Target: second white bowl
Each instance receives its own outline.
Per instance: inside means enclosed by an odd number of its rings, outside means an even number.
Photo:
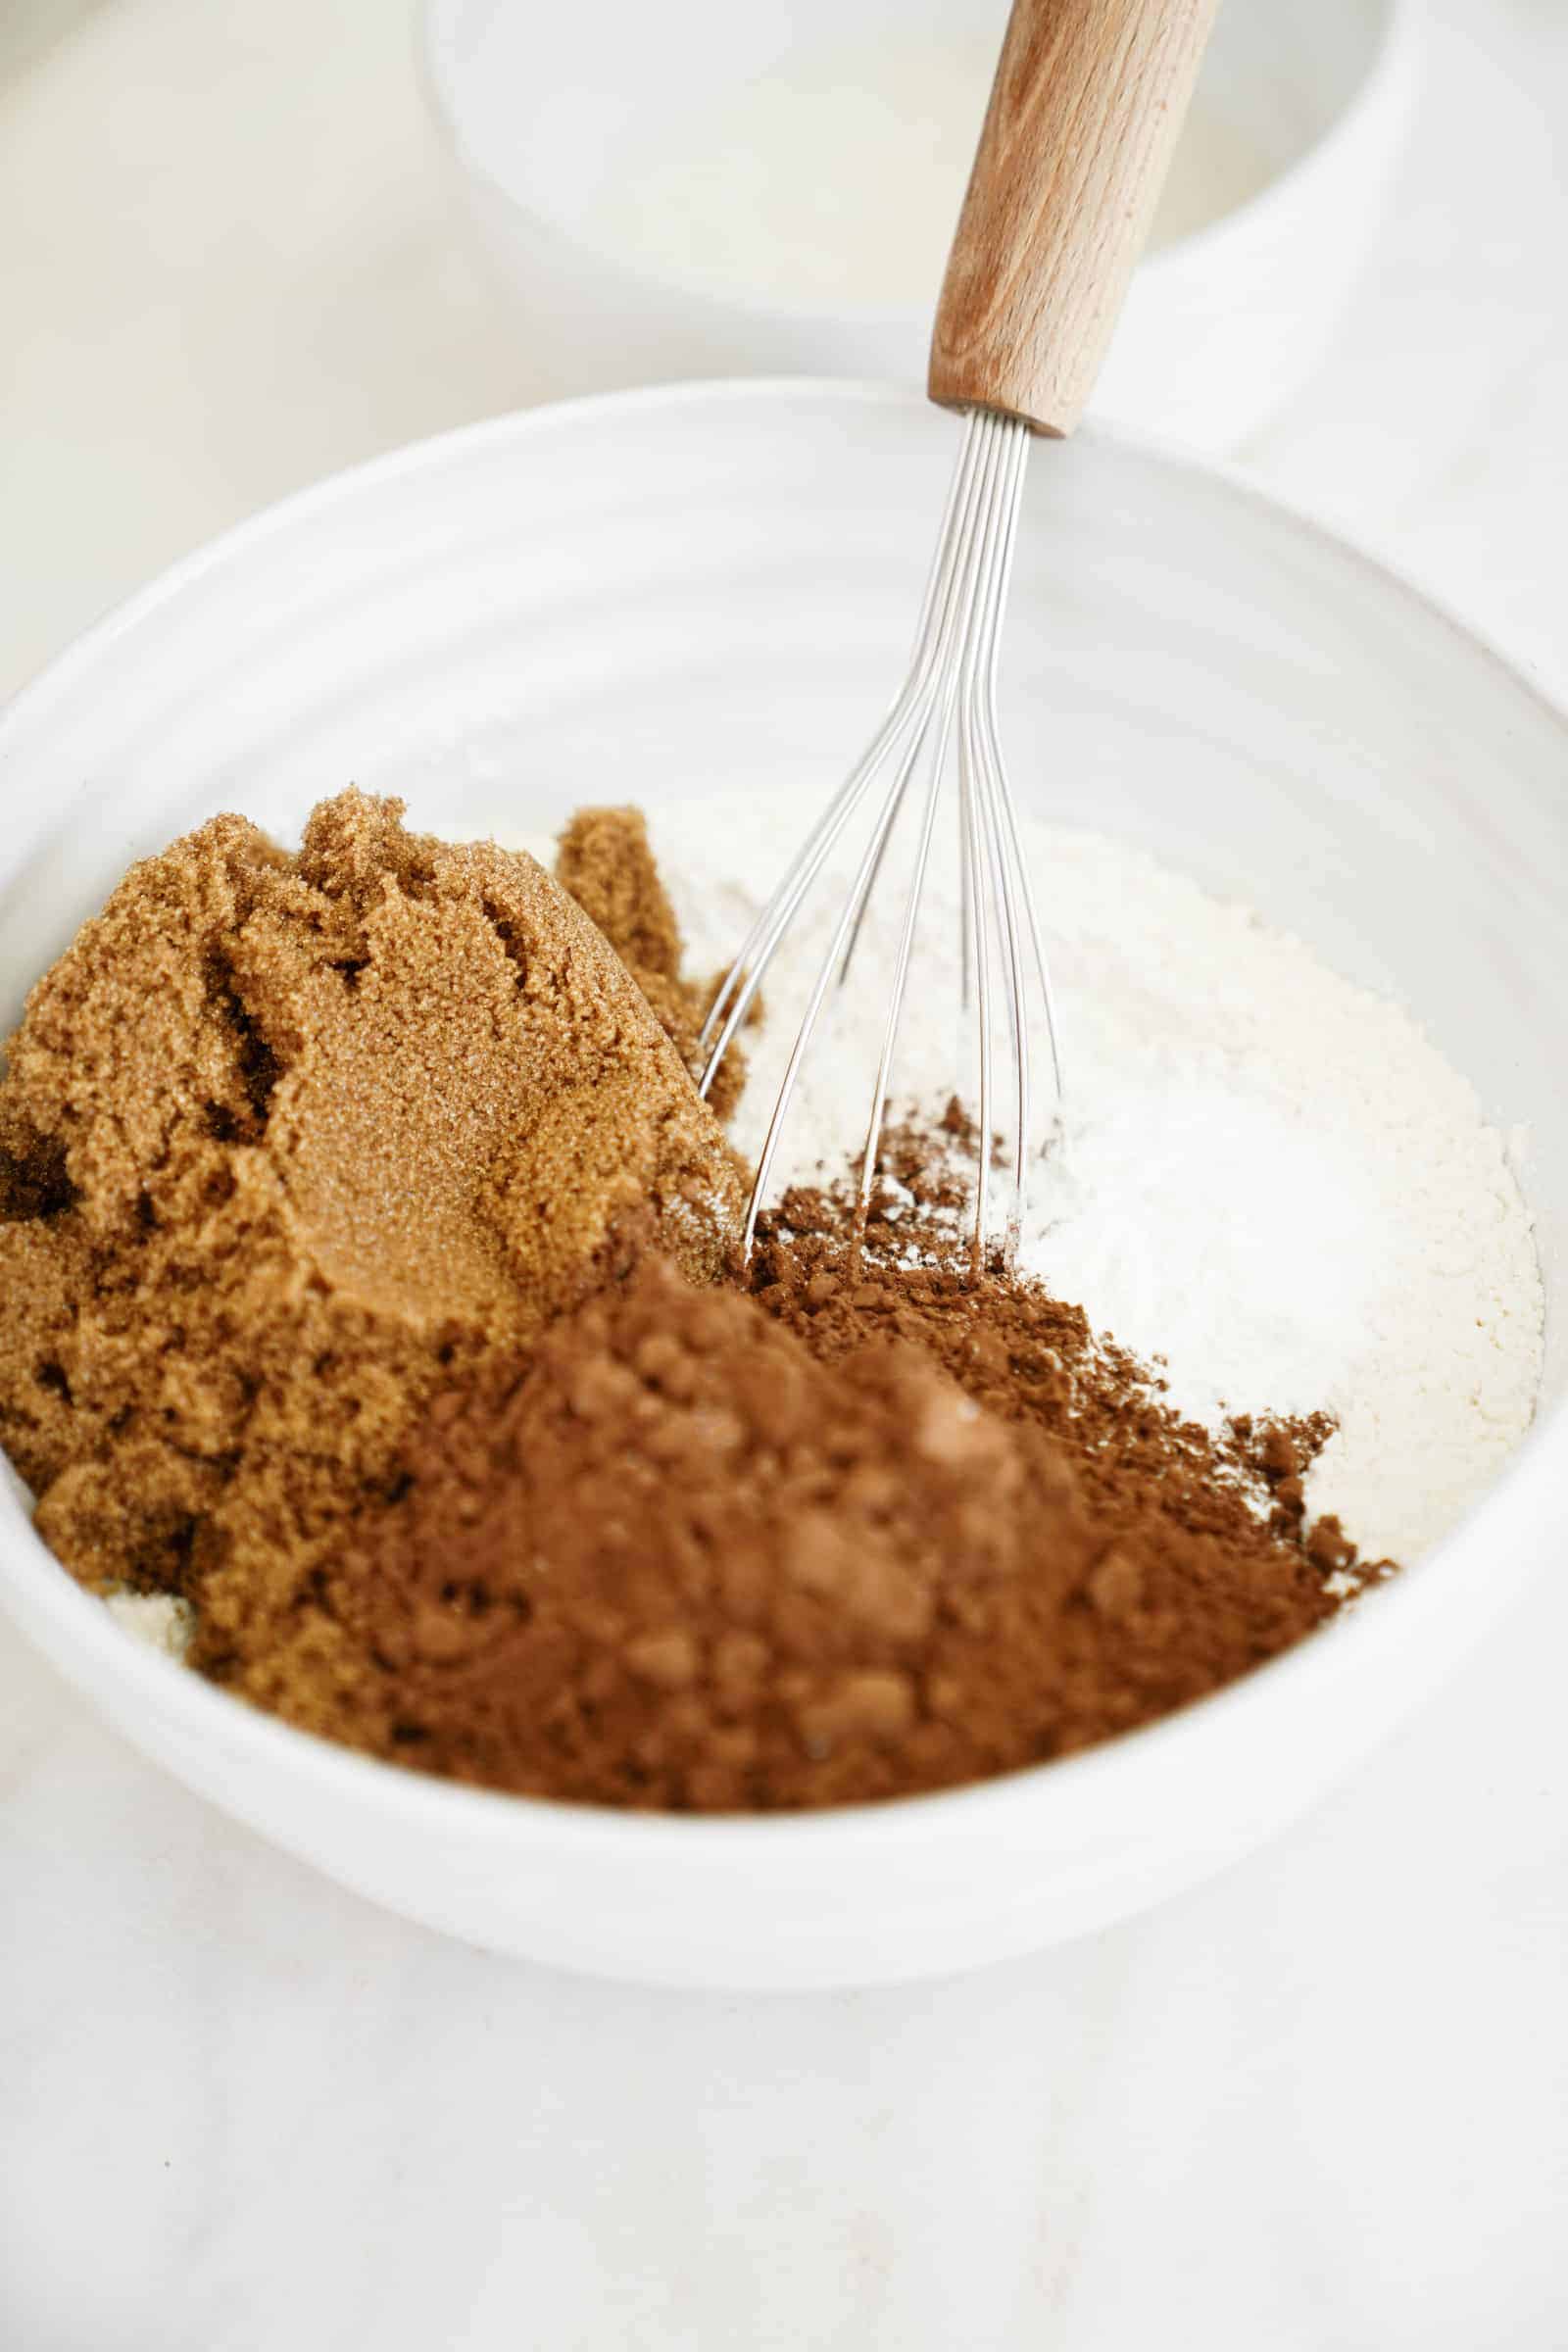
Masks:
[[[426,84],[479,235],[515,302],[529,389],[544,398],[682,376],[803,370],[923,382],[931,314],[1006,12],[998,0],[754,0],[744,9],[681,0],[653,12],[619,2],[594,12],[543,11],[517,0],[425,0]],[[1142,264],[1096,397],[1094,415],[1219,451],[1231,448],[1288,396],[1322,351],[1374,236],[1412,96],[1418,0],[1318,0],[1309,10],[1250,0],[1222,10],[1168,191],[1172,236]]]

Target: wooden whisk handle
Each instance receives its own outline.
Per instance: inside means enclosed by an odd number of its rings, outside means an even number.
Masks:
[[[932,400],[954,408],[985,407],[1016,415],[1046,434],[1066,435],[1076,424],[1091,390],[1148,229],[1194,84],[1218,0],[1014,0],[974,166],[948,265],[933,333],[928,387]]]

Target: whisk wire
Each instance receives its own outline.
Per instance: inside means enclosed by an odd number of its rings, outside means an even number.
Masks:
[[[958,741],[959,791],[963,840],[961,894],[965,945],[972,945],[978,1019],[978,1103],[976,1182],[970,1256],[971,1279],[983,1273],[989,1219],[993,1083],[992,980],[992,920],[980,877],[990,868],[993,900],[1002,909],[1010,985],[1007,1000],[1009,1029],[1017,1073],[1017,1118],[1020,1137],[1026,1112],[1027,1072],[1022,1003],[1011,907],[996,868],[996,850],[984,742],[974,723],[976,683],[999,623],[1010,501],[1015,501],[1024,453],[1018,446],[1002,446],[1000,455],[1007,473],[1004,498],[990,505],[979,593],[977,626],[966,641],[961,675],[962,713]],[[1008,1262],[1015,1247],[1014,1219],[1008,1217]]]
[[[998,801],[1006,788],[998,740],[986,722],[985,682],[995,669],[1017,500],[1017,482],[1009,477],[1006,494],[996,510],[977,628],[967,649],[964,669],[965,723],[961,735],[960,782],[970,796],[975,863],[987,873],[1004,977],[1008,1038],[1013,1066],[1013,1190],[1004,1236],[1004,1261],[1010,1266],[1015,1258],[1021,1230],[1031,1131],[1030,1073],[1024,975],[1015,904],[1006,868]],[[980,1008],[980,1090],[976,1205],[972,1259],[977,1274],[982,1266],[989,1223],[988,1200],[993,1129],[990,1114],[992,1035],[988,994]],[[977,920],[984,926],[986,974],[989,980],[992,931],[976,882]],[[1016,446],[1006,453],[1010,472],[1021,473],[1025,451]]]
[[[962,674],[961,663],[945,670],[937,700],[938,721],[932,770],[902,928],[861,1166],[857,1227],[862,1226],[875,1181],[886,1103],[949,745]],[[976,538],[983,551],[992,537],[996,511],[995,488],[1002,449],[1001,437],[994,431],[980,437],[982,456],[974,501],[965,513],[966,539],[959,550],[950,617],[960,647],[970,636],[984,569],[973,562]]]
[[[698,1091],[706,1097],[728,1047],[747,1016],[780,940],[835,844],[865,796],[870,783],[909,723],[921,718],[939,659],[950,575],[944,561],[957,520],[972,497],[978,442],[968,430],[950,485],[938,554],[928,577],[908,673],[889,711],[858,763],[787,868],[785,876],[754,921],[710,1008],[698,1040],[698,1051],[708,1054]]]
[[[1013,1168],[1004,1249],[1011,1260],[1023,1220],[1032,1130],[1026,967],[1032,961],[1042,997],[1058,1106],[1060,1064],[1049,973],[1001,747],[996,706],[999,649],[1029,442],[1028,427],[1010,416],[979,410],[968,415],[904,686],[861,758],[810,833],[748,933],[709,1010],[699,1042],[707,1055],[699,1089],[707,1094],[797,912],[855,814],[892,761],[892,771],[796,1033],[760,1152],[743,1237],[748,1255],[797,1083],[834,978],[845,979],[896,824],[922,760],[929,764],[861,1161],[857,1231],[862,1230],[876,1179],[886,1111],[945,771],[956,734],[964,999],[974,983],[979,1038],[979,1134],[971,1257],[973,1273],[983,1272],[989,1227],[995,986],[1000,973],[1013,1068]]]
[[[1065,1098],[1055,1003],[1032,881],[1019,837],[1015,807],[1002,749],[1002,734],[998,705],[1002,618],[1007,607],[1015,550],[1022,479],[1030,442],[1026,432],[1018,433],[1014,453],[1017,474],[1006,501],[1004,550],[991,625],[979,673],[981,691],[977,720],[988,750],[1009,852],[1011,875],[1025,917],[1044,1010],[1052,1068],[1053,1094],[1058,1122]]]
[[[890,837],[940,703],[943,716],[934,779],[939,782],[956,676],[953,654],[968,621],[972,583],[968,561],[976,517],[982,511],[990,418],[971,418],[960,463],[960,496],[953,503],[953,525],[938,551],[936,591],[928,601],[935,636],[929,689],[923,697],[914,738],[901,760],[817,974],[786,1068],[759,1160],[743,1239],[743,1249],[749,1255],[759,1215],[800,1070],[809,1047],[829,986],[858,929]]]

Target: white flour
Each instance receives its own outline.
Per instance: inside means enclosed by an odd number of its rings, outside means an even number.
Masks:
[[[194,1613],[190,1605],[180,1598],[160,1593],[141,1593],[123,1588],[111,1591],[104,1598],[110,1614],[122,1629],[155,1650],[163,1651],[180,1663],[184,1659],[194,1627]]]
[[[1309,1482],[1310,1507],[1338,1512],[1365,1552],[1408,1559],[1444,1532],[1486,1486],[1531,1421],[1541,1363],[1544,1305],[1530,1219],[1500,1136],[1484,1122],[1476,1096],[1403,1012],[1326,970],[1305,947],[1132,850],[1092,835],[1029,828],[1025,838],[1042,902],[1061,1017],[1068,1096],[1065,1142],[1033,1190],[1022,1262],[1141,1356],[1164,1358],[1174,1402],[1212,1424],[1226,1411],[1333,1412],[1340,1425]],[[692,969],[722,965],[799,839],[799,806],[749,802],[739,858],[733,806],[687,805],[652,819],[653,842],[686,933]],[[834,1027],[809,1058],[777,1176],[840,1166],[860,1145],[903,894],[879,890]],[[956,879],[933,870],[895,1083],[894,1104],[940,1103],[956,1080],[959,930]],[[810,902],[766,984],[770,1014],[736,1121],[737,1142],[755,1156],[812,967],[831,930],[839,894],[828,888]]]

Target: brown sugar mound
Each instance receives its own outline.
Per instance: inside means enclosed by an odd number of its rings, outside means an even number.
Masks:
[[[287,1679],[290,1650],[318,1656],[329,1682],[338,1633],[311,1603],[312,1574],[332,1529],[387,1477],[400,1439],[432,1389],[518,1348],[653,1240],[698,1281],[718,1274],[741,1202],[729,1150],[644,996],[590,920],[533,859],[487,845],[450,846],[404,831],[400,805],[348,793],[317,809],[294,856],[237,817],[220,817],[132,871],[31,995],[0,1086],[0,1440],[38,1496],[39,1531],[78,1576],[200,1594],[199,1659],[215,1671],[256,1659],[259,1690]]]
[[[1300,1638],[1337,1606],[1288,1514],[1267,1514],[1268,1482],[1161,1408],[1142,1374],[1076,1346],[1082,1319],[1022,1285],[964,1292],[945,1274],[861,1283],[818,1250],[799,1285],[774,1262],[759,1297],[692,1289],[657,1259],[553,1327],[510,1394],[441,1396],[403,1454],[404,1490],[328,1577],[325,1597],[366,1668],[331,1725],[339,1737],[445,1775],[501,1788],[609,1804],[694,1810],[800,1808],[941,1788],[1064,1754],[1199,1697]],[[1293,1440],[1273,1432],[1272,1458],[1299,1462]]]
[[[559,839],[555,869],[558,879],[595,922],[631,970],[694,1078],[700,1075],[699,1034],[714,997],[720,976],[697,982],[682,975],[683,944],[674,908],[655,861],[642,810],[629,807],[584,808],[571,818]],[[739,1048],[732,1046],[717,1069],[708,1099],[717,1118],[726,1119],[738,1101],[745,1082],[745,1061]],[[754,1000],[751,1021],[760,1018],[760,1001]]]

